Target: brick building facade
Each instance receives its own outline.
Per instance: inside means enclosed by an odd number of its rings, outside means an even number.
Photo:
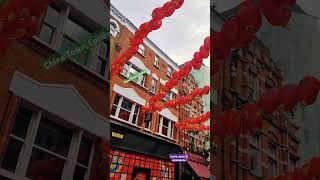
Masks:
[[[179,121],[179,107],[170,108],[166,108],[159,112],[145,113],[141,113],[141,107],[145,105],[151,97],[160,92],[161,88],[172,76],[175,71],[179,70],[179,66],[172,60],[151,41],[146,37],[143,44],[139,46],[138,52],[125,65],[121,73],[113,77],[110,82],[110,106],[111,128],[112,133],[117,133],[123,135],[123,138],[111,137],[111,157],[110,171],[111,179],[131,179],[135,177],[145,177],[148,179],[173,179],[178,176],[178,167],[169,158],[169,154],[179,153],[181,150],[178,144],[179,136],[175,123]],[[130,46],[130,40],[137,28],[113,6],[111,6],[110,31],[111,29],[110,46],[110,57],[111,61]],[[160,103],[173,99],[179,94],[179,87],[174,87]],[[127,83],[123,82],[131,75],[145,70],[146,73]]]
[[[298,152],[299,140],[297,137],[298,128],[291,120],[293,113],[279,112],[272,113],[272,115],[263,115],[263,127],[252,134],[244,134],[235,138],[220,138],[213,135],[210,137],[213,144],[213,149],[211,155],[211,174],[215,176],[217,180],[252,180],[279,175],[294,167],[299,159]],[[213,78],[211,83],[216,85],[212,87],[218,92],[216,104],[212,103],[211,107],[214,114],[233,108],[238,108],[243,104],[257,101],[261,95],[268,89],[281,87],[282,83],[281,71],[277,67],[276,63],[271,59],[269,50],[257,39],[246,48],[241,49],[232,53],[230,58],[224,62],[219,71]],[[210,121],[214,126],[214,120]]]
[[[108,5],[96,0],[90,2],[90,7],[95,7],[94,11],[88,11],[89,1],[60,1],[50,7],[41,19],[38,35],[26,40],[11,41],[5,57],[1,58],[0,69],[0,95],[1,99],[0,104],[0,179],[60,179],[65,180],[70,179],[101,180],[109,176],[107,163],[101,164],[102,160],[101,155],[109,152],[102,152],[99,141],[103,139],[109,142],[109,132],[108,113],[106,107],[109,103],[106,94],[107,83],[106,66],[108,59],[108,42],[102,42],[85,52],[85,56],[70,58],[70,61],[58,66],[52,70],[45,72],[41,67],[43,60],[65,46],[75,44],[93,32],[107,26],[109,17],[105,14]],[[86,63],[80,63],[82,57]]]
[[[188,119],[197,117],[202,114],[204,113],[204,112],[203,108],[204,104],[202,97],[197,97],[193,98],[191,103],[187,104],[184,104],[180,106],[179,116],[181,121]],[[181,132],[180,143],[181,146],[185,148],[189,147],[190,149],[193,145],[193,147],[198,149],[201,150],[204,148],[205,144],[205,134],[201,132],[197,133],[197,134],[189,132],[189,133],[185,132]],[[180,96],[184,96],[188,94],[192,91],[198,88],[203,88],[198,86],[198,83],[197,83],[192,75],[188,75],[188,76],[183,78],[181,83],[180,85],[179,92]]]

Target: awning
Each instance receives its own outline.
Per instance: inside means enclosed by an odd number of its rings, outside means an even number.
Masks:
[[[208,178],[209,180],[210,176],[210,173],[208,167],[203,164],[202,164],[192,161],[188,160],[190,161],[187,161],[188,163],[194,171],[198,176],[204,178]]]

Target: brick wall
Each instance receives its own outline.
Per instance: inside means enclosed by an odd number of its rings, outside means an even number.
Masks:
[[[213,135],[211,138],[216,147],[212,148],[211,174],[216,176],[220,180],[253,180],[259,177],[270,177],[270,160],[273,147],[276,149],[276,154],[274,159],[277,165],[277,174],[280,174],[288,170],[291,166],[289,162],[289,156],[299,160],[297,153],[299,141],[295,134],[299,128],[291,122],[289,116],[285,113],[280,111],[268,116],[264,116],[263,121],[263,127],[255,133],[251,134],[242,135],[236,138],[232,137],[220,138]],[[215,84],[214,89],[218,90],[218,104],[210,107],[214,113],[230,109],[234,107],[238,107],[248,102],[254,102],[258,100],[260,95],[270,88],[276,88],[281,87],[282,81],[281,72],[271,58],[269,50],[257,39],[248,47],[232,53],[230,59],[226,60],[220,70],[212,79],[211,84]],[[251,158],[258,151],[257,156],[259,160],[257,173],[251,166],[255,158]],[[259,142],[257,146],[254,145],[256,135]],[[211,123],[214,124],[213,118]]]

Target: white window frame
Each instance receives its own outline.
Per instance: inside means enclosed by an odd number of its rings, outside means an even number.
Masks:
[[[144,57],[145,57],[145,48],[146,50],[145,45],[141,44],[140,44],[138,49],[138,53]]]
[[[134,122],[133,124],[133,119],[135,112],[134,112],[137,105],[140,105],[138,104],[133,101],[118,94],[114,97],[119,96],[120,98],[118,104],[116,105],[117,107],[115,114],[116,115],[111,115],[111,117],[113,117],[123,122],[124,122],[135,125],[136,126],[137,126],[139,119],[139,115],[141,106],[138,110],[137,117],[135,124]],[[130,111],[129,120],[127,121],[120,118],[119,117],[121,107],[123,100],[124,99],[132,103],[132,106]],[[114,101],[112,105],[113,107],[114,103]]]
[[[133,63],[126,63],[123,68],[120,74],[126,77],[127,78],[129,78],[130,74],[130,70],[133,69],[137,71],[138,72],[139,72],[142,70],[140,69],[132,64]],[[145,87],[146,79],[147,75],[145,74],[141,75],[140,77],[137,78],[140,78],[142,76],[143,77],[142,82],[144,83],[140,84],[132,80],[130,82],[136,83],[136,84],[140,86]],[[125,68],[126,72],[124,75],[123,71]]]
[[[174,131],[174,122],[171,120],[162,116],[163,115],[159,115],[158,128],[158,133],[163,136],[167,137],[171,139],[174,139],[174,135],[173,137]],[[163,121],[164,117],[167,121],[168,119],[169,124],[168,122],[168,133],[169,134],[165,135],[162,133]]]
[[[152,78],[151,86],[150,90],[152,93],[156,93],[157,89],[157,81],[159,81],[155,78]]]
[[[23,145],[20,151],[20,155],[19,156],[16,167],[15,172],[11,172],[0,167],[0,175],[6,178],[17,180],[32,180],[25,176],[27,172],[28,165],[31,158],[33,148],[35,148],[46,153],[64,160],[65,161],[64,166],[62,173],[61,180],[69,180],[74,174],[75,168],[77,163],[78,153],[80,148],[81,138],[83,135],[83,130],[79,129],[74,130],[70,129],[72,132],[72,138],[70,144],[69,151],[67,157],[62,156],[35,144],[36,137],[40,123],[41,119],[44,114],[42,110],[36,110],[38,111],[31,110],[25,106],[23,107],[31,111],[32,115],[28,128],[25,139],[24,140],[10,133],[10,137],[20,142],[23,141]],[[86,168],[86,173],[84,179],[89,180],[95,148],[95,140],[91,139],[92,143],[91,152],[88,165]],[[49,120],[54,122],[54,120],[47,118]]]
[[[155,67],[159,68],[159,56],[157,55],[155,55],[155,59],[154,64]]]
[[[172,67],[168,65],[167,70],[167,76],[171,78],[173,74],[173,68]]]
[[[59,10],[59,16],[57,24],[54,30],[54,32],[52,38],[51,43],[49,44],[40,39],[40,37],[34,37],[35,40],[39,41],[49,47],[58,51],[61,46],[63,38],[66,37],[65,34],[65,27],[68,19],[71,14],[71,7],[67,5],[58,5]],[[97,50],[101,43],[99,43],[93,47],[91,49],[89,55],[88,53],[87,63],[88,64],[84,65],[76,61],[72,61],[75,63],[79,65],[86,70],[91,72],[98,76],[98,77],[107,81],[110,81],[108,80],[109,72],[109,68],[108,68],[110,61],[108,58],[107,62],[105,75],[104,77],[98,73],[96,71],[96,67],[99,59],[98,55],[93,52]],[[83,23],[79,23],[79,21],[75,22],[83,28]],[[48,26],[47,23],[42,23],[40,28],[42,28],[43,24],[47,26]],[[98,30],[100,29],[96,29],[94,31]],[[86,38],[88,37],[84,37],[82,38]]]

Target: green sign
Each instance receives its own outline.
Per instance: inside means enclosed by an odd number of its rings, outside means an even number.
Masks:
[[[128,79],[124,81],[124,83],[128,83],[128,82],[132,81],[141,76],[147,72],[146,68],[145,70],[139,72],[135,74],[131,74],[128,78]]]

